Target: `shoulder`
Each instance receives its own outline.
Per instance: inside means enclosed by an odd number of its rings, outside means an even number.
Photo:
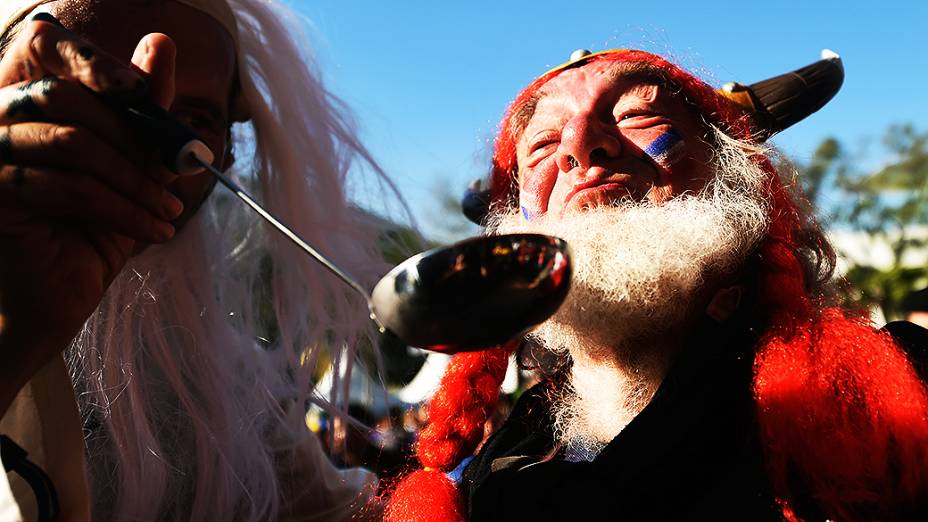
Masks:
[[[887,324],[880,330],[889,334],[904,351],[915,368],[919,376],[922,381],[928,383],[928,330],[914,323],[907,321],[895,321]]]

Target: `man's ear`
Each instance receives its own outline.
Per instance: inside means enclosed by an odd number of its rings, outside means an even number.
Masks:
[[[712,319],[719,323],[723,323],[731,317],[738,308],[744,291],[743,286],[737,285],[719,290],[712,299],[706,309],[706,315]]]

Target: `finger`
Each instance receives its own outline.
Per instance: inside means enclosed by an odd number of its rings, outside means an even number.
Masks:
[[[148,80],[149,94],[163,109],[170,109],[175,97],[176,47],[173,41],[168,36],[158,33],[148,35],[141,40],[140,46],[144,51],[141,56],[133,56],[132,63],[142,71],[144,77]]]
[[[166,35],[159,33],[151,33],[142,38],[137,45],[131,60],[132,67],[144,77],[148,85],[148,95],[157,104],[165,109],[169,109],[173,103],[175,92],[176,47],[172,39]],[[159,158],[150,162],[148,168],[154,176],[164,182],[168,182],[175,177],[173,172],[164,167],[163,160]]]
[[[40,79],[23,82],[0,88],[0,126],[29,121],[53,122],[77,126],[84,126],[117,148],[123,150],[138,150],[137,156],[144,156],[139,149],[141,148],[134,138],[132,130],[116,112],[99,98],[78,83],[61,80],[52,76],[47,76]]]
[[[136,48],[131,62],[135,69],[147,80],[149,96],[164,109],[169,109],[173,101],[175,93],[175,79],[176,47],[172,39],[162,33],[151,33],[141,39]]]
[[[160,219],[141,206],[114,191],[93,177],[73,172],[17,166],[5,166],[0,169],[0,202],[5,208],[14,207],[28,210],[30,215],[57,218],[73,218],[108,231],[116,232],[138,241],[163,243],[174,236],[174,227],[168,222]]]
[[[175,175],[160,166],[160,157],[152,146],[141,141],[139,136],[113,108],[78,83],[48,76],[41,79],[11,85],[0,89],[0,125],[31,121],[59,123],[72,126],[85,127],[137,165],[143,168],[153,181],[164,184],[174,179]]]
[[[152,181],[147,175],[146,170],[138,167],[86,129],[38,122],[13,124],[0,130],[0,163],[7,165],[74,171],[96,179],[124,197],[166,220],[174,219],[182,213],[183,204],[161,184]]]
[[[17,35],[0,63],[0,86],[27,80],[34,80],[49,75],[76,81],[98,93],[110,95],[124,99],[134,99],[144,95],[147,87],[140,75],[118,60],[59,25],[45,21],[33,19],[25,24],[22,31]]]

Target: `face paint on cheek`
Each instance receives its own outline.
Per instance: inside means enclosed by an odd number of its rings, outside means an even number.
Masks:
[[[524,206],[520,206],[521,211],[522,215],[525,220],[530,222],[535,220],[538,216],[537,214],[523,205]]]
[[[684,158],[686,151],[686,146],[682,136],[674,129],[672,128],[659,135],[645,147],[641,148],[651,159],[665,170],[669,170],[671,166]]]
[[[521,185],[519,197],[520,201],[520,209],[524,218],[529,222],[546,213],[550,196],[557,178],[556,167],[554,174],[542,172],[531,172]]]

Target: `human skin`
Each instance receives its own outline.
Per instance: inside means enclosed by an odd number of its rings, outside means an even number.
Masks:
[[[906,320],[919,325],[923,327],[928,328],[928,312],[922,311],[914,311],[916,312],[911,312],[906,316]]]
[[[117,0],[88,3],[78,19],[63,11],[63,1],[47,5],[71,32],[47,22],[26,21],[0,62],[0,138],[0,165],[0,356],[5,361],[0,370],[0,414],[4,413],[20,387],[52,357],[65,348],[102,299],[103,293],[131,256],[149,244],[166,242],[197,208],[214,184],[209,173],[179,179],[161,166],[151,144],[142,142],[123,121],[87,89],[109,97],[126,99],[142,95],[150,96],[195,130],[215,153],[220,168],[231,158],[227,151],[235,61],[234,43],[221,25],[200,11],[172,1],[136,3]],[[143,76],[147,79],[147,93],[140,91],[133,80]]]
[[[708,129],[692,109],[668,87],[617,73],[620,67],[607,61],[597,61],[581,67],[565,71],[548,82],[539,92],[541,96],[531,118],[517,143],[517,159],[519,170],[520,204],[527,217],[549,213],[558,216],[629,198],[636,200],[647,198],[658,204],[680,194],[698,191],[705,186],[710,176],[711,147],[705,137]],[[654,139],[670,130],[682,139],[681,151],[670,161],[662,161],[645,152]]]
[[[713,148],[707,136],[709,128],[694,109],[686,103],[677,90],[663,82],[645,79],[641,74],[626,74],[626,64],[604,61],[596,61],[578,68],[566,70],[543,86],[535,108],[516,145],[520,205],[527,220],[544,214],[556,218],[601,206],[610,206],[627,199],[638,201],[646,199],[657,205],[686,193],[696,193],[705,188],[714,171],[711,164]],[[647,365],[639,361],[630,364],[628,356],[611,349],[597,350],[570,349],[574,372],[594,372],[605,382],[619,383],[628,381],[630,371],[638,380],[647,372],[654,384],[659,382],[680,346],[680,332],[692,326],[687,323],[668,333],[661,352],[649,351]],[[720,320],[726,320],[737,306],[740,290],[724,289],[721,281],[711,280],[693,298],[693,309],[704,309]],[[668,158],[648,153],[655,140],[668,132],[679,138],[677,153]]]

